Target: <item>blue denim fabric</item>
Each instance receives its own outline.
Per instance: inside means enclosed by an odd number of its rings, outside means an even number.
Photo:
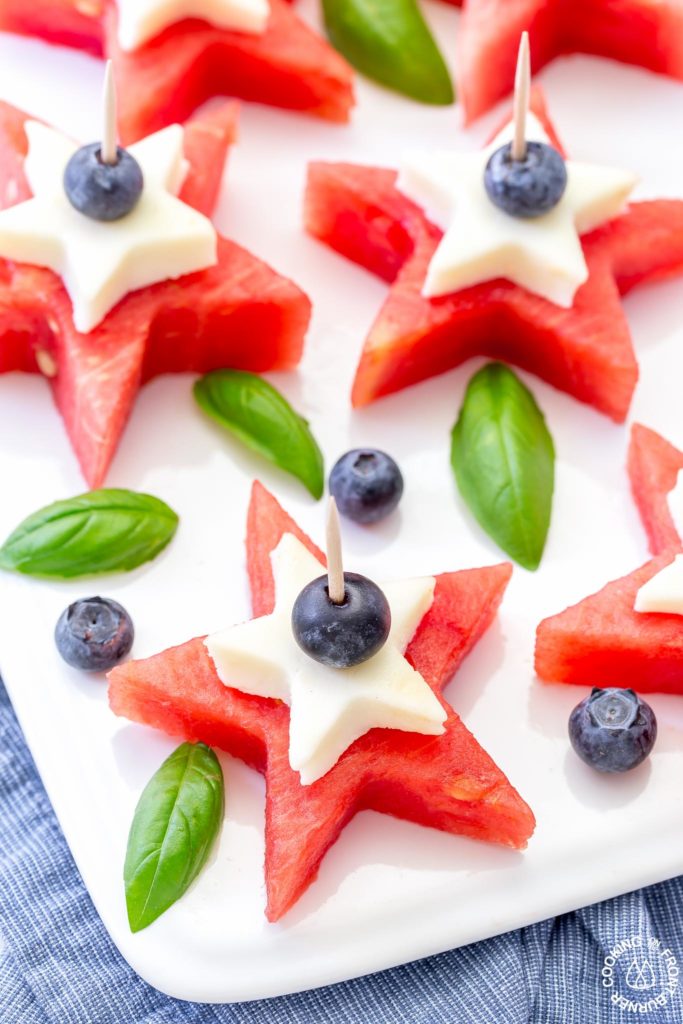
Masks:
[[[143,982],[118,954],[92,906],[46,796],[5,691],[0,682],[0,1024],[362,1024],[623,1024],[639,1020],[651,1024],[682,1024],[683,1004],[680,987],[671,995],[664,990],[668,980],[675,984],[676,959],[683,965],[683,877],[506,935],[358,980],[289,997],[246,1004],[200,1005],[171,1000]],[[614,946],[623,940],[641,943],[637,950]],[[649,941],[661,941],[661,947],[648,948]],[[647,1008],[629,1008],[628,1000]],[[661,991],[665,1006],[655,1004]]]

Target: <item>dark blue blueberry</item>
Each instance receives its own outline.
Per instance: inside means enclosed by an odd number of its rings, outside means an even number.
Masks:
[[[569,718],[569,735],[573,748],[584,762],[601,772],[624,772],[636,767],[650,754],[657,736],[657,722],[653,709],[631,689],[609,688],[604,689],[594,688],[591,695],[574,708]]]
[[[55,641],[62,658],[71,666],[87,671],[109,671],[130,652],[134,638],[134,629],[132,621],[126,610],[116,601],[100,597],[90,597],[74,602],[60,616],[55,629]]]
[[[327,666],[342,669],[362,663],[377,653],[386,642],[391,627],[391,611],[385,595],[375,583],[360,574],[345,573],[345,601],[336,605],[330,600],[327,575],[316,579],[306,586],[298,596],[292,611],[292,627],[295,639],[304,652],[313,659]]]
[[[488,161],[484,175],[484,184],[490,200],[505,213],[518,218],[533,218],[543,215],[555,207],[563,196],[567,182],[567,173],[565,163],[559,152],[551,146],[538,142],[528,142],[525,160],[517,161],[512,158],[512,146],[508,144],[495,151]]]
[[[403,493],[403,478],[397,463],[386,453],[372,449],[355,449],[344,454],[333,467],[329,480],[329,491],[336,501],[340,514],[356,522],[366,524],[377,522],[391,513],[397,506]]]
[[[117,162],[113,164],[104,163],[100,158],[101,147],[99,143],[94,143],[78,149],[68,162],[64,175],[64,187],[68,200],[74,208],[89,218],[100,221],[116,221],[126,216],[136,207],[143,190],[143,175],[139,164],[129,152],[117,147]]]

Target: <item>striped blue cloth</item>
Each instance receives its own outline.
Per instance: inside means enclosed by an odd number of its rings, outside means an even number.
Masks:
[[[455,951],[333,987],[262,1002],[227,1005],[188,1004],[170,999],[145,984],[117,953],[97,915],[80,878],[34,766],[4,688],[0,682],[0,1018],[2,1024],[357,1024],[598,1024],[624,1024],[638,1020],[654,1024],[682,1024],[683,1002],[677,976],[678,962],[683,963],[683,878],[641,891]]]

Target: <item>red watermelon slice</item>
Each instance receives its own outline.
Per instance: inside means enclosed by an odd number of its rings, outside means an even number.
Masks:
[[[558,55],[576,52],[590,53],[641,66],[677,79],[683,79],[683,7],[678,0],[466,0],[459,27],[457,54],[457,82],[467,121],[476,118],[513,90],[515,69],[520,36],[523,30],[529,30],[534,72]]]
[[[302,787],[288,760],[288,708],[282,703],[249,696],[221,685],[201,638],[148,659],[122,665],[110,673],[109,699],[114,712],[177,736],[209,743],[241,758],[266,776],[266,857],[267,917],[278,921],[314,880],[323,856],[358,810],[370,808],[449,832],[523,849],[535,826],[531,811],[448,705],[447,732],[435,738],[377,728],[352,744],[329,773],[310,786]],[[434,601],[409,646],[406,656],[438,694],[493,619],[512,571],[509,564],[445,574],[438,578]],[[323,556],[265,489],[255,483],[248,517],[247,560],[255,616],[271,612],[274,596],[270,554],[286,531],[295,534],[321,561]]]
[[[668,505],[668,495],[677,483],[679,471],[683,469],[683,453],[654,431],[639,424],[633,424],[628,459],[628,469],[633,495],[649,539],[650,550],[655,555],[668,551],[680,549],[683,545],[674,525]]]
[[[189,371],[203,373],[215,368],[232,367],[252,370],[289,369],[299,361],[310,314],[310,302],[297,287],[231,241],[219,238],[218,265],[205,271],[136,291],[121,301],[92,333],[80,334],[73,325],[71,303],[59,277],[48,270],[0,260],[0,372],[21,371],[46,375],[88,484],[95,488],[103,482],[139,389],[144,382],[161,373]],[[194,119],[186,126],[185,151],[191,166],[180,197],[207,214],[212,209],[220,183],[226,152],[235,132],[236,104]],[[0,203],[6,207],[31,196],[22,169],[27,146],[24,124],[27,115],[0,102]]]
[[[563,309],[504,280],[485,283],[431,301],[420,294],[428,266],[443,233],[418,208],[395,188],[395,171],[349,164],[315,163],[309,166],[305,211],[305,226],[314,237],[393,284],[390,293],[367,337],[354,382],[352,400],[356,407],[455,367],[476,355],[513,362],[620,422],[625,418],[639,374],[629,329],[618,297],[637,284],[683,270],[683,201],[635,202],[625,214],[581,239],[591,276],[577,293],[572,309]],[[535,90],[533,108],[551,133],[541,94]]]
[[[623,686],[646,692],[683,693],[683,616],[671,614],[635,612],[634,607],[636,595],[641,586],[672,561],[682,546],[668,509],[667,496],[676,483],[679,470],[683,467],[683,454],[652,430],[635,423],[632,432],[628,463],[632,488],[655,558],[628,576],[608,584],[599,592],[560,613],[542,621],[537,630],[536,645],[536,673],[542,681],[601,686]]]
[[[270,0],[271,14],[266,31],[258,36],[222,30],[198,20],[184,20],[132,53],[122,52],[118,44],[116,6],[111,0],[63,0],[0,0],[0,29],[53,41],[113,59],[119,98],[119,128],[124,143],[129,143],[174,122],[183,123],[203,102],[215,96],[232,96],[316,115],[334,121],[346,122],[354,102],[352,70],[330,45],[305,25],[285,0]]]
[[[635,612],[634,603],[638,588],[673,560],[673,554],[663,554],[626,577],[610,583],[597,593],[560,613],[542,621],[537,630],[535,664],[537,674],[542,681],[605,687],[624,687],[643,692],[683,693],[683,619],[680,615]]]

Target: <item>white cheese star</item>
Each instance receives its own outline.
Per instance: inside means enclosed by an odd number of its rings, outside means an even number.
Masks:
[[[634,611],[642,613],[665,613],[683,615],[683,555],[678,554],[671,563],[663,568],[642,586],[637,593],[634,606]]]
[[[118,11],[118,36],[121,47],[124,51],[134,51],[159,34],[168,27],[184,19],[201,19],[219,28],[259,35],[265,30],[270,12],[268,0],[116,0]]]
[[[398,177],[397,188],[424,209],[428,217],[445,232],[429,266],[422,294],[430,299],[500,277],[505,278],[563,307],[571,307],[576,291],[589,275],[579,237],[619,214],[638,179],[631,172],[571,161],[566,162],[568,181],[564,196],[553,210],[535,219],[512,217],[491,203],[484,186],[484,170],[491,154],[513,138],[513,125],[509,124],[485,150],[474,153],[438,152],[422,155],[405,162]],[[531,141],[550,142],[537,117],[528,115],[527,138]]]
[[[429,686],[403,655],[417,627],[432,604],[435,584],[433,577],[384,584],[383,589],[391,607],[392,619],[390,634],[383,648],[370,660],[349,669],[335,670],[312,660],[298,647],[291,628],[292,607],[302,588],[325,571],[318,560],[291,534],[285,534],[271,557],[275,583],[276,603],[272,614],[213,634],[205,642],[221,680],[228,686],[252,695],[280,699],[290,706],[289,758],[292,769],[299,772],[302,785],[311,784],[330,770],[346,749],[358,738],[376,726],[431,735],[442,734],[447,714]]]
[[[73,322],[80,332],[89,333],[123,297],[134,290],[210,267],[217,262],[217,235],[210,220],[176,197],[188,169],[183,156],[183,129],[175,124],[142,140],[128,149],[140,164],[144,177],[144,190],[138,203],[130,214],[114,222],[101,222],[85,216],[71,206],[64,191],[63,178],[66,165],[78,146],[72,140],[39,122],[26,122],[29,149],[24,169],[34,197],[0,212],[0,257],[48,268],[60,275],[73,304]]]

